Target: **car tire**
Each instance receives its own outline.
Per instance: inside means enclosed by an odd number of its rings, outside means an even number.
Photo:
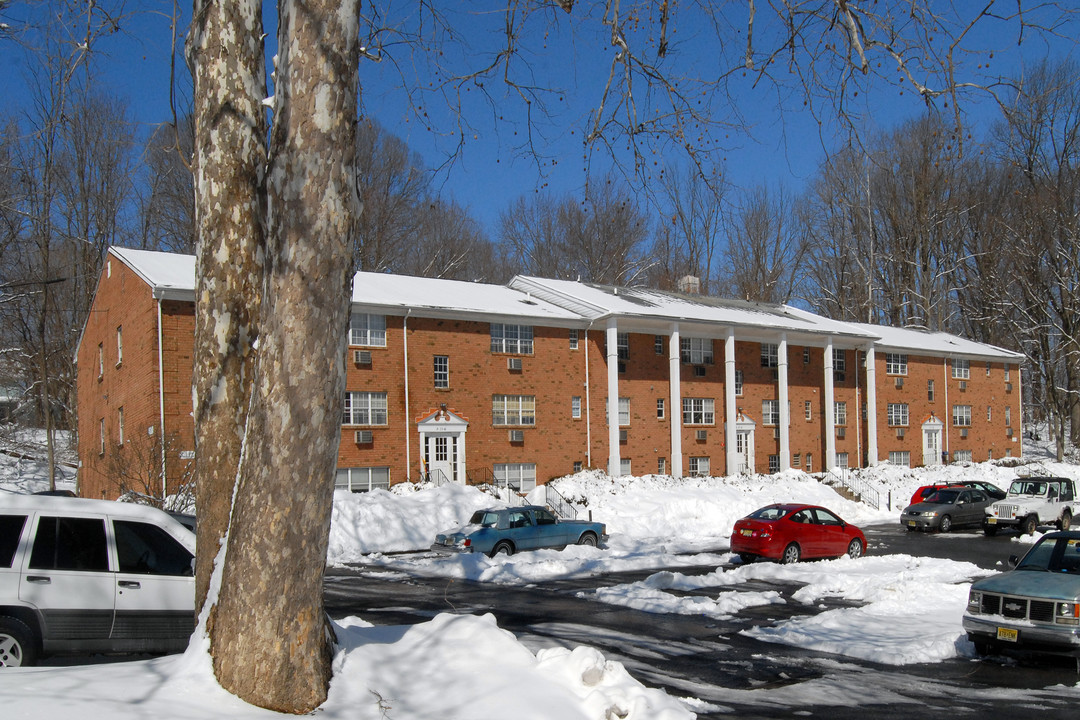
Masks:
[[[739,557],[743,565],[747,565],[752,564],[757,560],[757,556],[749,553],[738,553]]]
[[[984,535],[991,537],[995,536],[998,531],[998,527],[995,525],[984,525],[983,528]]]
[[[1059,530],[1064,531],[1068,530],[1070,527],[1072,518],[1070,510],[1064,510],[1062,515],[1057,524]]]
[[[795,543],[790,543],[784,550],[781,556],[780,561],[781,564],[793,564],[799,562],[801,555],[800,547]]]
[[[941,519],[939,528],[941,533],[948,533],[951,529],[952,525],[952,521],[950,515],[944,515]]]
[[[1021,533],[1027,535],[1033,535],[1037,529],[1038,523],[1037,515],[1028,515],[1022,522],[1020,526]]]
[[[501,554],[509,556],[515,552],[513,546],[510,542],[504,541],[500,541],[494,546],[489,555],[489,557],[493,558]]]
[[[598,547],[598,540],[596,535],[591,532],[586,532],[578,539],[577,544],[583,546]]]
[[[980,638],[971,638],[976,655],[981,656],[991,655],[994,654],[994,645],[992,641],[986,638]]]
[[[0,667],[23,667],[35,665],[38,659],[37,640],[33,631],[27,624],[16,618],[5,616],[0,616]]]
[[[852,559],[859,559],[863,554],[865,549],[861,540],[855,537],[849,544],[846,555]]]

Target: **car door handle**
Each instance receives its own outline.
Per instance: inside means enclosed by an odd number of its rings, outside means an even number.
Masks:
[[[118,581],[118,583],[121,588],[132,589],[139,589],[142,587],[138,581]]]
[[[51,578],[47,576],[40,576],[32,575],[26,577],[27,582],[31,583],[40,584],[51,584]]]

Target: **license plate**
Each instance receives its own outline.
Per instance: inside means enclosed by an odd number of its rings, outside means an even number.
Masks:
[[[907,524],[911,527],[916,527],[916,522],[912,520],[909,520]]]
[[[999,627],[997,630],[997,639],[1000,640],[1010,642],[1018,642],[1018,630],[1015,629]]]
[[[752,530],[747,529],[743,529],[739,531],[741,535],[748,537],[752,536],[753,532]]]
[[[990,525],[996,524],[998,518],[994,517],[987,517],[986,519],[986,523]]]

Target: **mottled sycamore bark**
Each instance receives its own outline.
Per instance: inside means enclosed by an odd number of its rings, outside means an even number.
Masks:
[[[258,343],[249,405],[237,394],[221,397],[219,410],[214,401],[220,385],[209,380],[218,351],[234,362],[243,352],[243,342],[225,350],[208,344],[197,347],[197,386],[212,393],[210,416],[224,411],[245,420],[240,463],[228,482],[210,481],[223,495],[206,498],[216,509],[231,504],[220,588],[209,629],[214,670],[222,686],[250,703],[282,712],[306,713],[324,702],[331,672],[331,642],[323,612],[322,589],[344,387],[344,361],[352,270],[351,235],[359,209],[348,148],[355,147],[359,0],[284,0],[279,3],[279,34],[273,117],[263,181],[265,252],[252,252],[251,276],[259,279]],[[256,2],[237,15],[211,7],[201,16],[196,2],[196,24],[218,23],[219,46],[206,38],[195,55],[196,77],[217,51],[230,53],[259,39],[262,30]],[[232,227],[200,220],[200,274],[228,278],[216,290],[235,287],[249,259],[213,251]],[[245,148],[226,144],[202,157],[196,193],[206,205],[223,192],[209,168],[217,161],[231,168]],[[238,423],[227,426],[231,434],[205,439],[198,453],[216,455],[202,467],[225,474]],[[202,312],[209,329],[233,309],[230,293],[210,289]],[[254,84],[238,83],[222,94],[224,105],[251,103]],[[200,563],[213,556],[217,547],[205,547],[200,537]],[[228,374],[244,378],[245,364],[239,361]],[[226,63],[206,72],[234,75]],[[245,187],[252,178],[241,176],[230,181]],[[226,206],[223,213],[246,211]]]
[[[253,342],[257,335],[257,319],[261,303],[264,245],[262,188],[266,159],[265,81],[260,0],[238,0],[224,3],[196,0],[187,50],[194,78],[196,223],[197,231],[196,308],[193,396],[196,443],[196,501],[199,517],[197,533],[196,606],[201,607],[206,597],[214,558],[228,527],[230,504],[237,473],[254,363]]]

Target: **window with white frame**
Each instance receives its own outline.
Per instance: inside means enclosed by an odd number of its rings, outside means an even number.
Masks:
[[[99,454],[104,455],[106,450],[105,421],[102,417],[99,421]]]
[[[805,459],[805,472],[809,473],[813,472],[813,453],[807,453]]]
[[[710,425],[715,423],[715,400],[712,398],[682,398],[683,410],[683,423],[686,425]]]
[[[103,343],[99,343],[98,348],[98,378],[100,381],[103,377],[104,371],[104,362]]]
[[[988,405],[986,409],[987,419],[988,422],[992,422],[992,406]]]
[[[779,412],[780,408],[778,400],[764,400],[762,403],[762,425],[780,425],[780,417]]]
[[[572,396],[572,419],[580,419],[582,415],[581,404],[581,396]]]
[[[117,357],[116,366],[121,366],[123,359],[123,343],[122,326],[118,326],[116,330]]]
[[[491,352],[497,353],[520,354],[528,355],[533,353],[533,343],[534,335],[532,326],[491,323],[490,327],[491,343]]]
[[[536,488],[536,463],[495,463],[494,468],[495,484],[499,487],[508,488],[520,492],[527,492]]]
[[[780,473],[780,462],[779,455],[773,454],[768,456],[768,472],[771,474]]]
[[[812,405],[812,401],[804,401],[804,417],[806,421],[812,421],[813,417]]]
[[[910,467],[910,451],[889,451],[889,464],[904,467]]]
[[[846,351],[842,349],[833,348],[833,368],[834,372],[841,373],[846,372]]]
[[[681,361],[685,363],[698,365],[703,364],[710,364],[714,363],[713,346],[712,339],[694,337],[684,337],[680,339]]]
[[[449,363],[448,356],[436,355],[433,358],[434,387],[441,389],[449,388]]]
[[[953,462],[958,463],[964,462],[968,463],[972,462],[972,450],[955,450],[953,454]]]
[[[493,395],[492,406],[493,425],[502,426],[535,425],[535,396],[525,395]]]
[[[801,453],[795,453],[792,457],[792,468],[801,468],[801,457],[802,459]]]
[[[1004,381],[1009,383],[1010,379],[1010,364],[1005,362],[1004,367]]]
[[[1005,423],[1006,427],[1010,427],[1012,423],[1011,422],[1011,407],[1006,406],[1005,411]]]
[[[617,354],[618,360],[625,361],[629,360],[629,333],[617,333]]]
[[[630,397],[620,397],[618,400],[618,404],[619,426],[626,426],[630,425]]]
[[[837,452],[835,458],[836,456],[836,467],[842,469],[847,469],[849,466],[849,454],[846,452]]]
[[[620,474],[623,476],[627,476],[632,475],[631,459],[627,458],[620,458]]]
[[[658,457],[658,475],[667,475],[667,465],[666,458],[662,457]]]
[[[907,375],[908,369],[908,357],[906,354],[886,353],[886,373],[890,375]]]
[[[927,381],[927,393],[928,401],[933,402],[935,398],[935,383],[932,379]]]
[[[971,405],[954,405],[952,414],[953,416],[953,425],[957,427],[969,427],[971,424]]]
[[[847,424],[847,412],[846,401],[836,401],[834,404],[834,421],[837,426],[842,426]]]
[[[887,410],[888,426],[906,427],[909,423],[909,408],[908,404],[894,403],[887,404]]]
[[[384,315],[355,313],[350,316],[349,344],[355,346],[386,347],[386,320]]]
[[[376,489],[388,489],[390,485],[390,467],[357,467],[355,468],[339,468],[336,473],[335,482],[335,488],[357,492],[366,492]]]
[[[735,370],[735,392],[736,396],[743,396],[743,370]]]
[[[571,350],[577,350],[579,346],[579,338],[577,329],[569,329],[569,345]]]
[[[688,465],[689,475],[694,476],[708,476],[710,472],[710,457],[690,457],[688,460]]]
[[[990,377],[991,376],[992,364],[988,361],[986,364],[986,377]]]
[[[655,354],[660,355],[664,354],[664,335],[654,335],[654,348]]]
[[[343,425],[386,425],[388,416],[387,392],[346,392],[344,400]]]
[[[119,406],[117,419],[118,423],[118,443],[120,446],[124,445],[125,440],[124,435],[124,408]]]
[[[958,358],[952,358],[952,378],[957,379],[966,380],[970,378],[970,360]]]
[[[664,398],[657,398],[657,419],[664,419],[666,416],[666,406]]]
[[[761,366],[764,367],[774,368],[778,367],[778,345],[767,343],[761,343]]]
[[[811,352],[809,347],[804,347],[802,352],[803,360],[803,364],[809,364],[811,359]]]

